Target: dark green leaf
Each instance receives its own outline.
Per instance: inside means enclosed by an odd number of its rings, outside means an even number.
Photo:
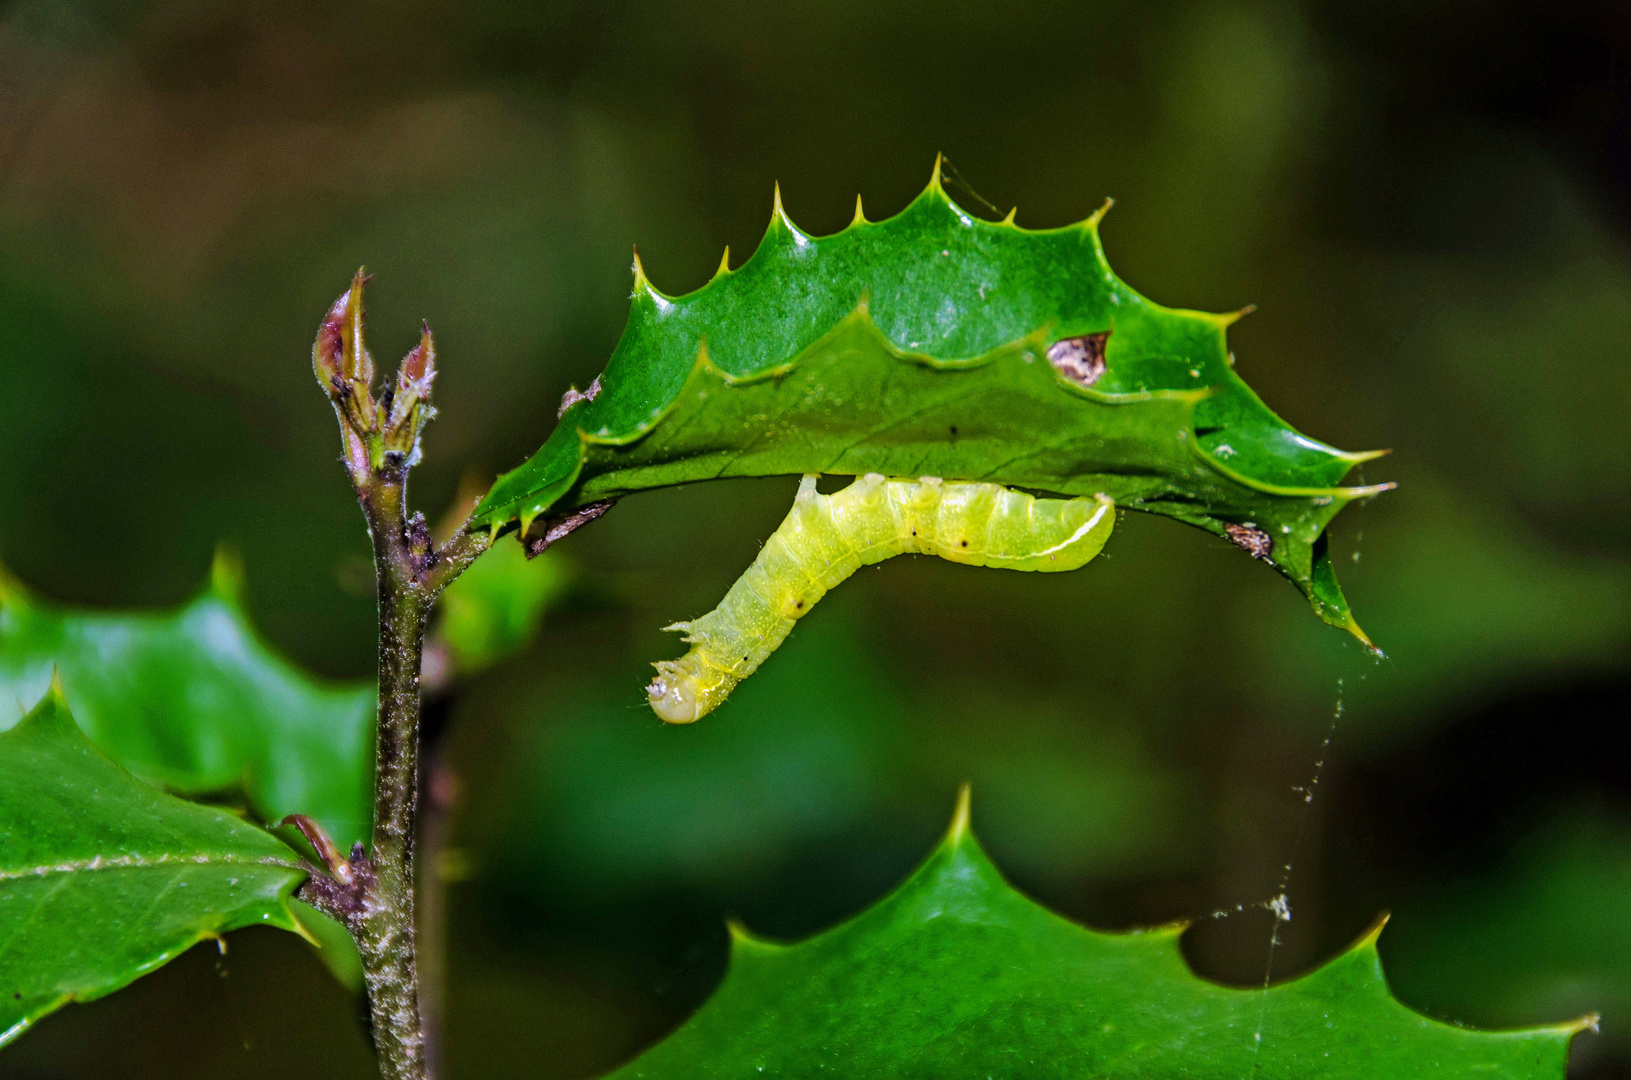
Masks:
[[[1050,1077],[1345,1078],[1562,1078],[1570,1038],[1583,1022],[1512,1032],[1474,1032],[1412,1013],[1388,994],[1372,935],[1313,973],[1264,991],[1227,988],[1201,981],[1188,970],[1178,947],[1179,927],[1127,934],[1102,934],[1079,927],[1025,899],[1004,882],[966,830],[966,804],[946,841],[903,887],[858,918],[800,944],[782,947],[736,933],[729,973],[714,997],[676,1034],[615,1075],[622,1080],[712,1077],[754,1080],[764,1077]]]
[[[186,795],[239,794],[258,818],[269,823],[296,811],[317,818],[342,847],[366,838],[369,826],[375,695],[373,684],[322,686],[271,651],[252,631],[239,602],[239,573],[231,558],[217,556],[210,589],[178,611],[157,613],[94,613],[65,609],[28,595],[19,585],[0,576],[0,727],[7,726],[46,689],[55,666],[79,723],[98,748],[141,778]]]
[[[1108,494],[1124,507],[1167,514],[1231,539],[1267,559],[1301,588],[1323,620],[1358,633],[1326,555],[1324,527],[1347,502],[1379,489],[1336,487],[1354,465],[1374,455],[1344,453],[1302,436],[1274,415],[1232,370],[1223,316],[1163,308],[1131,290],[1108,269],[1094,218],[1067,228],[1037,231],[977,220],[953,204],[940,187],[938,170],[928,189],[898,216],[817,239],[802,235],[778,206],[755,256],[691,294],[672,298],[655,291],[637,265],[630,320],[593,397],[579,397],[538,454],[497,482],[476,517],[493,528],[643,489],[719,477],[806,473],[918,475],[989,481],[1064,495]],[[1067,339],[1106,334],[1101,371],[1087,387],[1050,364],[1050,349]]]
[[[304,936],[308,938],[319,958],[341,986],[355,994],[364,992],[364,972],[361,958],[350,932],[337,920],[298,900],[292,903],[291,908]]]
[[[98,752],[79,731],[55,683],[49,693],[18,725],[0,736],[0,1030],[0,1044],[16,1037],[37,1019],[73,1000],[88,1001],[115,991],[203,940],[239,927],[261,924],[296,930],[288,898],[305,876],[295,853],[271,835],[220,809],[187,802],[142,783]]]
[[[558,554],[550,552],[529,560],[520,545],[506,544],[489,550],[448,587],[440,598],[441,619],[437,633],[449,648],[458,674],[472,674],[524,649],[535,636],[546,608],[558,598],[569,582],[569,574]]]

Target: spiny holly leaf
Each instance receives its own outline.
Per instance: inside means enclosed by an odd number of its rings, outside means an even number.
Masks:
[[[203,940],[243,926],[262,924],[297,930],[288,899],[305,874],[295,853],[274,837],[220,809],[186,802],[141,782],[98,752],[79,731],[55,682],[48,694],[20,723],[0,736],[0,1031],[0,1045],[14,1038],[40,1017],[74,1000],[89,1001],[113,992]]]
[[[972,1078],[1188,1077],[1335,1080],[1562,1078],[1570,1037],[1588,1021],[1515,1032],[1476,1032],[1424,1018],[1392,999],[1380,969],[1373,932],[1320,970],[1264,991],[1225,988],[1194,977],[1179,952],[1179,927],[1126,934],[1100,934],[1068,922],[1024,898],[1003,881],[966,828],[966,797],[947,840],[893,895],[851,921],[795,946],[773,945],[736,932],[727,979],[709,1002],[673,1036],[615,1074],[617,1080],[834,1076]]]
[[[1098,235],[1099,214],[1065,229],[1033,230],[976,219],[955,205],[941,188],[938,163],[931,184],[901,214],[878,224],[857,217],[845,231],[820,239],[802,234],[776,203],[770,226],[753,257],[733,272],[726,261],[705,287],[677,298],[656,291],[637,262],[630,320],[603,374],[586,393],[569,393],[557,430],[529,461],[499,479],[477,511],[476,522],[495,529],[651,487],[722,477],[804,473],[916,475],[987,481],[1061,495],[1107,494],[1124,507],[1166,514],[1228,538],[1296,582],[1323,620],[1358,633],[1327,557],[1324,527],[1346,503],[1384,489],[1337,487],[1354,465],[1377,455],[1344,453],[1301,435],[1275,416],[1233,371],[1224,330],[1237,317],[1163,308],[1132,291],[1110,271]]]
[[[270,823],[296,811],[316,818],[343,847],[366,838],[370,826],[375,692],[372,684],[321,686],[270,650],[252,631],[239,601],[241,574],[231,557],[217,555],[209,590],[176,612],[96,613],[66,609],[29,596],[18,584],[0,575],[0,729],[8,726],[47,689],[54,665],[82,727],[98,748],[138,776],[184,795],[240,793],[258,819]]]

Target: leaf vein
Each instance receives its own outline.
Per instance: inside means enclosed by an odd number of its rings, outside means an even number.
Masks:
[[[296,870],[306,869],[297,863],[274,857],[251,858],[205,854],[184,856],[165,853],[156,857],[135,855],[107,857],[97,856],[87,860],[78,860],[16,869],[0,870],[0,882],[46,877],[54,875],[117,869],[150,869],[164,867],[182,867],[192,865],[218,865],[273,866]]]

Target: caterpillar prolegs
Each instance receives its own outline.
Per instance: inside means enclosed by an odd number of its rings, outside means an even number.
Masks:
[[[647,688],[651,706],[660,718],[671,723],[691,723],[714,709],[784,641],[794,625],[822,596],[863,566],[906,553],[932,554],[954,562],[1029,571],[1057,572],[1078,569],[1101,551],[1114,525],[1114,503],[1106,496],[1043,500],[990,483],[943,481],[939,478],[889,479],[872,472],[830,496],[817,492],[815,475],[803,477],[792,510],[715,610],[696,620],[673,624],[665,629],[685,632],[691,650],[679,660],[656,662],[658,675]]]

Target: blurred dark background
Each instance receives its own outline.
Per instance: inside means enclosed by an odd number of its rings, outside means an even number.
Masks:
[[[462,796],[453,819],[447,1054],[450,1076],[588,1077],[612,1068],[683,1019],[722,975],[728,915],[769,936],[802,936],[861,909],[906,875],[944,828],[959,779],[975,781],[975,828],[1015,884],[1069,915],[1106,929],[1196,917],[1184,947],[1206,978],[1260,986],[1268,959],[1269,899],[1292,864],[1276,978],[1307,970],[1392,910],[1380,948],[1398,997],[1435,1017],[1506,1027],[1602,1011],[1603,1030],[1576,1043],[1578,1077],[1631,1077],[1631,350],[1631,5],[1450,0],[941,3],[361,2],[30,2],[0,6],[0,559],[39,593],[90,606],[160,606],[191,596],[220,540],[244,552],[253,616],[278,647],[327,677],[367,677],[373,648],[364,527],[338,467],[334,424],[307,364],[316,319],[366,262],[374,353],[387,362],[431,319],[445,363],[416,500],[434,515],[461,479],[514,466],[549,433],[560,393],[598,373],[623,324],[631,243],[663,290],[699,287],[727,244],[743,259],[767,222],[773,180],[807,231],[840,229],[860,191],[874,219],[905,205],[942,149],[980,196],[1032,227],[1068,223],[1115,195],[1103,234],[1117,271],[1154,300],[1216,310],[1261,307],[1230,333],[1240,372],[1292,424],[1345,448],[1395,447],[1364,476],[1401,489],[1337,519],[1335,545],[1354,611],[1389,657],[1380,664],[1314,618],[1292,588],[1218,539],[1134,514],[1091,568],[1060,578],[997,574],[915,559],[864,572],[820,607],[730,706],[691,729],[662,729],[642,703],[648,662],[680,651],[659,626],[710,608],[786,510],[793,480],[719,484],[634,498],[559,549],[577,582],[535,646],[438,706]],[[369,1076],[371,1061],[348,999],[295,938],[257,929],[187,957],[106,1001],[65,1009],[0,1055],[0,1075],[19,1078]]]

